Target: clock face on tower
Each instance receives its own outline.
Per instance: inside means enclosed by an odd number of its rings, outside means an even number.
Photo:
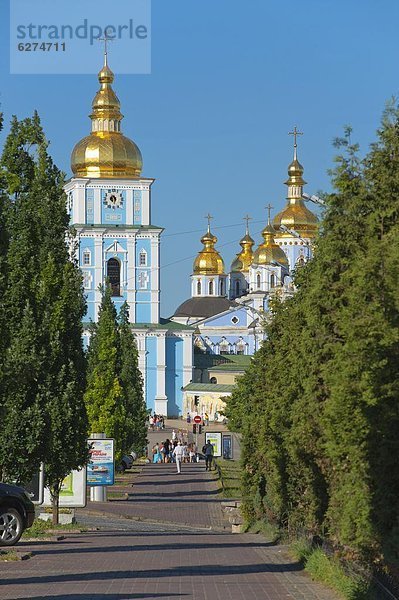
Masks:
[[[117,191],[118,190],[108,190],[105,197],[104,202],[105,205],[110,208],[118,208],[122,207],[123,203],[123,198],[122,193]]]

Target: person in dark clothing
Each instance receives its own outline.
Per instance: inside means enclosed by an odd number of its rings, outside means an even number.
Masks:
[[[203,452],[205,456],[206,470],[211,470],[214,451],[213,446],[209,440],[203,448]]]

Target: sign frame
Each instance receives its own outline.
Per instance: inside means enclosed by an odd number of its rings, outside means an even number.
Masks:
[[[78,470],[72,470],[63,482],[65,489],[61,489],[59,497],[59,508],[84,508],[87,503],[87,486],[86,488],[87,470],[85,465],[84,467]],[[46,486],[44,489],[44,500],[42,506],[47,507],[52,506],[50,491]]]
[[[102,439],[88,438],[90,456],[87,467],[87,484],[89,487],[106,486],[114,485],[115,481],[115,459],[114,452],[115,444],[113,438],[104,438]]]
[[[222,432],[206,432],[205,435],[205,442],[206,444],[209,440],[210,441],[214,449],[214,457],[221,457],[222,455]]]

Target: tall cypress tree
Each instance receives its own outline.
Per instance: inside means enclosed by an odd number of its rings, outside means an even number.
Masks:
[[[129,309],[126,301],[120,309],[119,318],[120,352],[120,364],[121,368],[120,379],[123,391],[126,418],[123,445],[123,450],[128,453],[132,448],[140,457],[147,443],[147,432],[146,421],[147,413],[143,393],[143,381],[141,373],[138,366],[138,352],[136,342],[129,323]]]
[[[115,458],[117,462],[121,460],[124,447],[124,435],[126,419],[126,411],[124,393],[120,376],[120,343],[116,310],[111,297],[111,286],[106,286],[102,294],[102,300],[99,311],[98,323],[92,325],[92,332],[88,355],[87,387],[85,393],[85,401],[91,433],[104,433],[115,440]]]
[[[8,318],[8,345],[5,355],[5,373],[3,391],[5,418],[0,437],[0,461],[4,476],[22,481],[30,479],[42,460],[46,463],[46,482],[50,489],[56,509],[61,482],[72,469],[81,466],[86,461],[86,416],[83,398],[85,367],[81,335],[82,329],[81,322],[85,309],[81,274],[76,263],[70,260],[68,248],[68,218],[63,190],[63,175],[53,163],[47,151],[47,144],[37,114],[32,118],[19,122],[14,118],[4,149],[2,162],[9,193],[13,199],[9,222],[10,243],[7,258],[7,284],[5,294],[5,305]]]

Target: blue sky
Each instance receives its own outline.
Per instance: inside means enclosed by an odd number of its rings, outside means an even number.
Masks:
[[[167,317],[190,293],[189,279],[193,259],[201,246],[199,239],[206,225],[204,217],[209,210],[214,217],[213,226],[227,269],[239,248],[238,241],[244,232],[243,217],[247,212],[253,217],[252,234],[258,243],[266,214],[265,205],[271,202],[276,212],[284,206],[286,170],[292,156],[292,140],[287,134],[295,124],[305,133],[299,140],[299,158],[304,166],[308,192],[330,189],[327,171],[331,166],[334,153],[332,141],[347,123],[354,127],[354,137],[365,151],[373,139],[386,100],[399,91],[399,38],[397,34],[399,7],[397,0],[268,0],[249,0],[245,3],[234,0],[152,0],[152,71],[150,75],[119,75],[113,85],[122,103],[124,133],[135,140],[141,149],[144,160],[143,175],[157,179],[153,187],[153,223],[165,227],[161,253],[162,270],[162,314]],[[37,109],[42,119],[55,162],[69,174],[70,153],[76,141],[88,133],[91,101],[98,86],[95,75],[9,75],[8,10],[6,0],[0,0],[1,17],[0,92],[1,109],[8,121],[13,113],[22,118]],[[110,65],[117,74],[119,65],[113,63],[111,46]],[[118,0],[113,1],[117,15]]]

